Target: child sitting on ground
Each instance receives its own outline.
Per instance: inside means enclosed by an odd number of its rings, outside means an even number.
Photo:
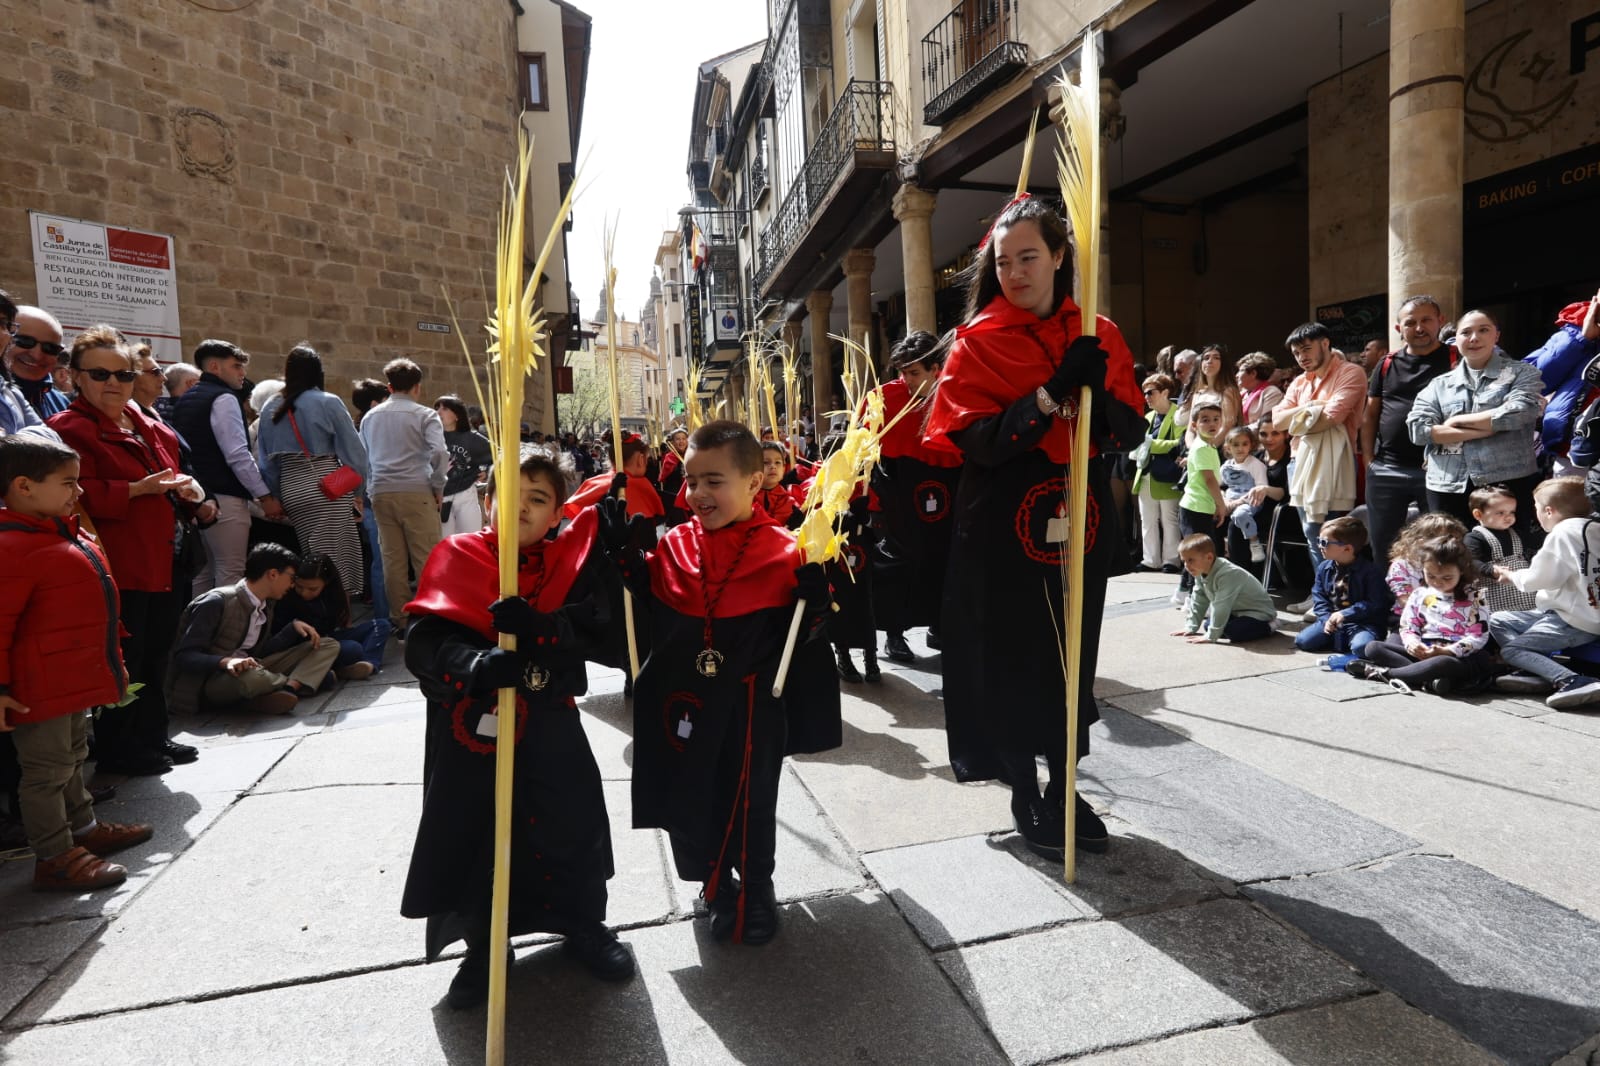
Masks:
[[[323,637],[330,637],[340,644],[340,652],[332,668],[340,679],[355,680],[367,678],[380,669],[390,630],[388,619],[372,619],[352,625],[348,597],[334,561],[323,552],[304,556],[296,573],[293,591],[278,603],[276,622],[281,626],[298,619],[307,622]]]
[[[1272,635],[1276,613],[1275,604],[1259,581],[1248,571],[1217,555],[1214,541],[1205,534],[1193,534],[1180,542],[1179,551],[1185,569],[1194,579],[1194,587],[1188,600],[1185,628],[1173,631],[1172,635],[1186,637],[1190,643],[1215,642],[1245,643]]]
[[[120,653],[118,592],[98,544],[80,532],[73,510],[79,495],[79,456],[60,442],[26,434],[0,438],[0,487],[6,508],[0,512],[0,732],[11,732],[20,771],[20,816],[36,860],[33,885],[36,890],[87,891],[121,884],[127,876],[124,866],[104,861],[104,855],[150,840],[152,827],[98,821],[81,776],[87,754],[88,708],[119,703],[129,681]]]
[[[1345,666],[1352,676],[1383,682],[1407,695],[1420,686],[1440,696],[1477,689],[1488,679],[1489,665],[1485,649],[1488,639],[1486,614],[1480,602],[1479,569],[1461,539],[1441,537],[1424,542],[1417,551],[1425,582],[1411,592],[1405,604],[1399,630],[1385,640],[1365,644],[1361,657]]]
[[[1600,680],[1576,672],[1552,659],[1552,655],[1600,640],[1600,530],[1591,529],[1600,522],[1592,517],[1582,478],[1570,476],[1545,480],[1534,490],[1535,516],[1549,535],[1525,571],[1496,566],[1495,579],[1537,594],[1535,611],[1497,611],[1490,618],[1490,631],[1506,664],[1547,680],[1555,689],[1544,701],[1550,708],[1564,710],[1600,701]]]
[[[1312,595],[1315,619],[1295,637],[1296,647],[1303,651],[1328,651],[1358,655],[1367,644],[1385,637],[1391,597],[1375,565],[1358,554],[1368,543],[1367,529],[1358,519],[1344,516],[1328,520],[1321,528],[1318,544],[1324,559],[1316,571]]]
[[[1231,523],[1249,543],[1252,563],[1265,562],[1266,552],[1259,538],[1254,506],[1251,502],[1252,489],[1267,484],[1267,468],[1255,453],[1260,443],[1253,428],[1240,426],[1230,430],[1225,439],[1225,447],[1229,457],[1221,466],[1218,474]]]
[[[1466,527],[1455,517],[1443,512],[1432,512],[1421,515],[1403,528],[1391,545],[1385,581],[1392,597],[1393,611],[1388,629],[1398,631],[1402,613],[1412,592],[1425,584],[1418,552],[1423,544],[1441,537],[1461,541],[1467,536]]]
[[[1463,541],[1485,574],[1492,574],[1496,566],[1511,570],[1525,570],[1529,564],[1523,541],[1516,529],[1516,498],[1506,487],[1495,485],[1474,491],[1468,500],[1476,524]],[[1522,591],[1513,584],[1490,581],[1483,590],[1489,612],[1535,610],[1535,593]]]

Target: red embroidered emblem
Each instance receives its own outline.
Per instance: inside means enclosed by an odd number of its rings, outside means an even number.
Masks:
[[[495,703],[467,697],[455,704],[451,710],[451,726],[453,737],[462,746],[475,754],[493,754],[495,750],[493,739],[479,737],[476,732],[477,719],[495,706]],[[528,708],[520,693],[516,699],[516,741],[520,743],[526,728]],[[468,723],[469,712],[473,715],[470,727]]]
[[[865,569],[868,561],[865,549],[856,543],[846,543],[842,548],[842,560],[849,571],[853,574],[861,574]]]
[[[949,514],[951,500],[948,486],[941,481],[930,479],[918,484],[913,493],[913,498],[917,516],[920,521],[931,524],[943,521]]]
[[[1017,510],[1014,521],[1014,531],[1025,554],[1034,562],[1054,566],[1060,566],[1064,544],[1049,540],[1050,524],[1055,519],[1067,519],[1066,480],[1057,476],[1036,485],[1025,495]],[[1100,516],[1097,500],[1091,493],[1088,499],[1084,552],[1087,557],[1094,549]]]

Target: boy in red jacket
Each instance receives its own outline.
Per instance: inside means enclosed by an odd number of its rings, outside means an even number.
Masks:
[[[103,860],[105,855],[150,839],[151,827],[97,821],[81,775],[87,752],[87,708],[118,703],[125,694],[127,677],[120,654],[118,592],[99,546],[80,534],[73,509],[79,494],[77,453],[56,442],[25,435],[0,439],[0,486],[6,508],[0,512],[0,730],[11,731],[21,770],[20,814],[37,861],[33,887],[78,892],[121,884],[126,879],[126,868]]]

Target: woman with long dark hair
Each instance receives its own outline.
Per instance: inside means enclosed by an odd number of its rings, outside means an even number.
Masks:
[[[945,709],[952,767],[959,781],[998,779],[1010,785],[1016,827],[1032,850],[1056,859],[1065,849],[1065,684],[1080,686],[1078,753],[1088,751],[1088,727],[1097,717],[1092,694],[1107,576],[1125,568],[1102,451],[1134,448],[1143,437],[1142,402],[1131,353],[1114,323],[1099,316],[1094,338],[1082,336],[1081,312],[1071,297],[1073,274],[1067,226],[1057,211],[1038,198],[1019,198],[1003,209],[969,269],[966,322],[957,329],[929,414],[924,443],[965,458],[957,493],[942,625]],[[1078,677],[1066,679],[1060,633],[1065,631],[1062,566],[1066,535],[1068,471],[1073,462],[1088,462],[1090,493],[1086,526],[1081,668]],[[1089,456],[1073,455],[1073,420],[1082,386],[1094,390],[1091,424],[1095,447]],[[1076,846],[1103,851],[1108,839],[1104,823],[1077,797]],[[1035,759],[1044,755],[1050,779],[1041,797]]]
[[[302,553],[324,553],[335,559],[347,593],[358,596],[365,586],[359,535],[360,486],[332,500],[323,491],[321,480],[345,464],[356,469],[364,482],[368,475],[367,451],[342,400],[324,391],[324,378],[320,355],[304,342],[291,350],[286,359],[283,392],[263,405],[258,422],[257,460],[267,485],[283,505],[294,528]]]

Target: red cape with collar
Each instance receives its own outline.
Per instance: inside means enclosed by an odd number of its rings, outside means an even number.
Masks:
[[[803,502],[804,497],[796,497],[797,488],[781,484],[774,488],[758,490],[754,504],[778,524],[785,524],[794,512]]]
[[[971,321],[960,327],[931,403],[922,441],[929,449],[957,456],[962,453],[953,436],[977,421],[1000,414],[1020,398],[1035,391],[1051,377],[1069,344],[1081,334],[1081,310],[1067,297],[1052,317],[1043,320],[999,295]],[[1108,393],[1141,414],[1144,410],[1142,393],[1134,376],[1132,355],[1114,322],[1098,315],[1096,333],[1109,356],[1106,385]],[[1067,419],[1055,419],[1038,446],[1054,463],[1067,464],[1072,457],[1072,427]]]
[[[499,596],[498,538],[494,529],[448,536],[430,555],[418,583],[418,596],[403,608],[407,614],[438,616],[468,627],[492,642],[498,638],[488,609]],[[544,540],[520,552],[518,593],[526,598],[539,588],[534,607],[544,614],[560,609],[594,546],[599,514],[592,508],[584,510],[554,541]]]
[[[649,518],[664,517],[665,511],[654,485],[646,478],[629,475],[626,492],[627,513],[629,517],[640,515]],[[609,493],[615,473],[606,473],[587,479],[567,501],[563,508],[563,517],[576,518],[581,511],[604,497]]]
[[[759,510],[749,519],[707,533],[696,516],[670,530],[647,559],[652,592],[670,610],[693,617],[705,617],[706,577],[715,582],[727,581],[715,605],[714,618],[736,617],[766,609],[789,606],[795,602],[795,569],[801,564],[794,536]],[[750,539],[739,560],[736,572],[728,573],[747,535]]]
[[[881,453],[884,458],[912,458],[934,467],[949,468],[961,465],[961,458],[951,453],[930,448],[923,443],[924,422],[928,413],[926,402],[900,418],[900,414],[911,402],[911,392],[904,380],[896,378],[882,386],[885,424],[891,426],[881,441]]]

